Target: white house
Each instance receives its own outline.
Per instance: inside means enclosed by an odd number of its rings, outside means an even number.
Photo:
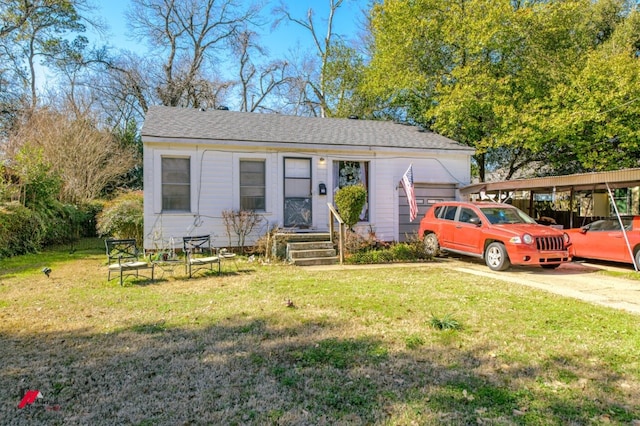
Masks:
[[[142,131],[144,150],[144,206],[145,248],[166,247],[169,241],[181,241],[182,236],[211,234],[217,247],[233,245],[228,239],[222,215],[225,210],[252,210],[263,215],[264,225],[246,240],[249,245],[271,227],[324,231],[329,229],[329,203],[333,203],[333,192],[343,185],[361,182],[368,190],[368,200],[357,228],[363,231],[375,230],[378,239],[389,241],[402,241],[408,233],[417,230],[419,219],[433,202],[458,198],[458,188],[470,184],[470,160],[473,149],[437,134],[413,126],[389,122],[352,119],[317,118],[237,112],[225,110],[206,110],[166,107],[150,107]],[[411,222],[405,193],[399,181],[412,164],[419,218]]]

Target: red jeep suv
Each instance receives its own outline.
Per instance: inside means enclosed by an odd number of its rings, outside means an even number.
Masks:
[[[433,205],[420,221],[419,235],[423,238],[426,250],[436,256],[441,250],[485,259],[487,267],[495,271],[503,271],[511,265],[539,265],[544,268],[555,268],[571,259],[568,249],[570,242],[568,234],[554,228],[538,224],[530,217],[516,207],[501,203],[442,202]]]

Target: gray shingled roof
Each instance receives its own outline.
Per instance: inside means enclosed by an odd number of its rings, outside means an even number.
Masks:
[[[254,142],[358,146],[419,148],[449,150],[471,150],[471,148],[440,135],[422,130],[418,127],[391,122],[353,119],[319,118],[213,110],[203,111],[196,109],[155,106],[148,109],[142,131],[142,137],[152,137],[171,140],[179,139],[222,140]]]

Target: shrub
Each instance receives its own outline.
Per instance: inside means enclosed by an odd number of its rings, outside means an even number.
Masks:
[[[370,247],[369,243],[366,239],[356,232],[347,229],[345,233],[344,248],[346,254],[352,254],[363,251]],[[337,244],[339,240],[339,235],[337,232],[334,236],[334,240]]]
[[[402,243],[398,244],[394,244],[390,249],[394,259],[400,261],[409,261],[415,259],[415,255],[412,249],[409,245]]]
[[[14,159],[15,169],[19,182],[16,186],[19,188],[21,201],[24,206],[35,209],[48,209],[52,202],[57,201],[62,183],[60,176],[53,171],[49,160],[44,155],[42,149],[28,147],[24,145],[16,154]]]
[[[118,238],[135,238],[138,245],[142,246],[144,233],[143,222],[144,213],[143,210],[143,195],[142,191],[131,191],[122,193],[109,202],[105,203],[104,208],[97,218],[97,229],[100,236],[112,236]]]
[[[79,237],[97,237],[97,217],[103,210],[106,202],[103,200],[94,200],[83,204],[79,208],[82,215],[81,221],[79,224]]]
[[[54,201],[48,208],[40,208],[33,212],[46,224],[43,242],[44,245],[62,244],[75,240],[80,237],[77,230],[86,216],[75,206]]]
[[[276,247],[276,240],[275,242],[276,235],[279,231],[279,228],[275,225],[274,225],[258,238],[256,242],[253,247],[253,253],[264,257],[265,260],[268,261],[276,255],[274,247]],[[284,254],[281,256],[284,257]]]
[[[263,221],[263,216],[251,210],[223,210],[222,214],[230,247],[232,244],[232,234],[235,234],[237,238],[237,244],[240,248],[241,253],[244,253],[246,237]]]
[[[83,236],[82,227],[88,220],[88,213],[81,210],[75,206],[61,203],[57,201],[51,201],[47,206],[41,205],[26,207],[17,202],[8,203],[0,207],[0,257],[9,257],[22,254],[38,252],[45,246],[68,243],[78,239]]]
[[[348,228],[351,229],[358,221],[361,213],[366,201],[367,193],[363,185],[351,185],[340,188],[336,193],[334,199],[337,209]]]
[[[0,206],[0,257],[10,257],[16,255],[35,252],[41,249],[44,241],[46,231],[44,222],[30,209],[16,202]]]
[[[414,259],[418,259],[431,260],[434,254],[427,252],[424,243],[418,236],[417,231],[411,234],[405,235],[405,244],[410,250]]]
[[[407,262],[432,259],[431,255],[427,253],[421,241],[416,237],[407,238],[407,241],[402,243],[394,243],[389,246],[379,245],[372,246],[369,241],[361,237],[359,239],[353,236],[346,239],[352,243],[346,246],[348,255],[345,260],[349,263],[362,264],[401,262]],[[358,235],[354,233],[347,233],[347,235],[351,234]]]

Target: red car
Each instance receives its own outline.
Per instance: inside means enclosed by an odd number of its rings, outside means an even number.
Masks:
[[[572,241],[571,253],[574,257],[628,263],[633,264],[635,259],[636,266],[640,264],[640,216],[623,216],[619,219],[614,217],[595,221],[581,228],[566,230]],[[626,232],[622,232],[623,227]]]
[[[569,251],[570,240],[567,234],[557,229],[537,224],[533,219],[517,208],[508,204],[496,203],[443,202],[435,204],[427,211],[420,223],[419,234],[423,239],[427,251],[435,255],[439,250],[482,258],[490,269],[497,271],[505,270],[511,265],[539,265],[544,268],[555,268],[571,259]]]

